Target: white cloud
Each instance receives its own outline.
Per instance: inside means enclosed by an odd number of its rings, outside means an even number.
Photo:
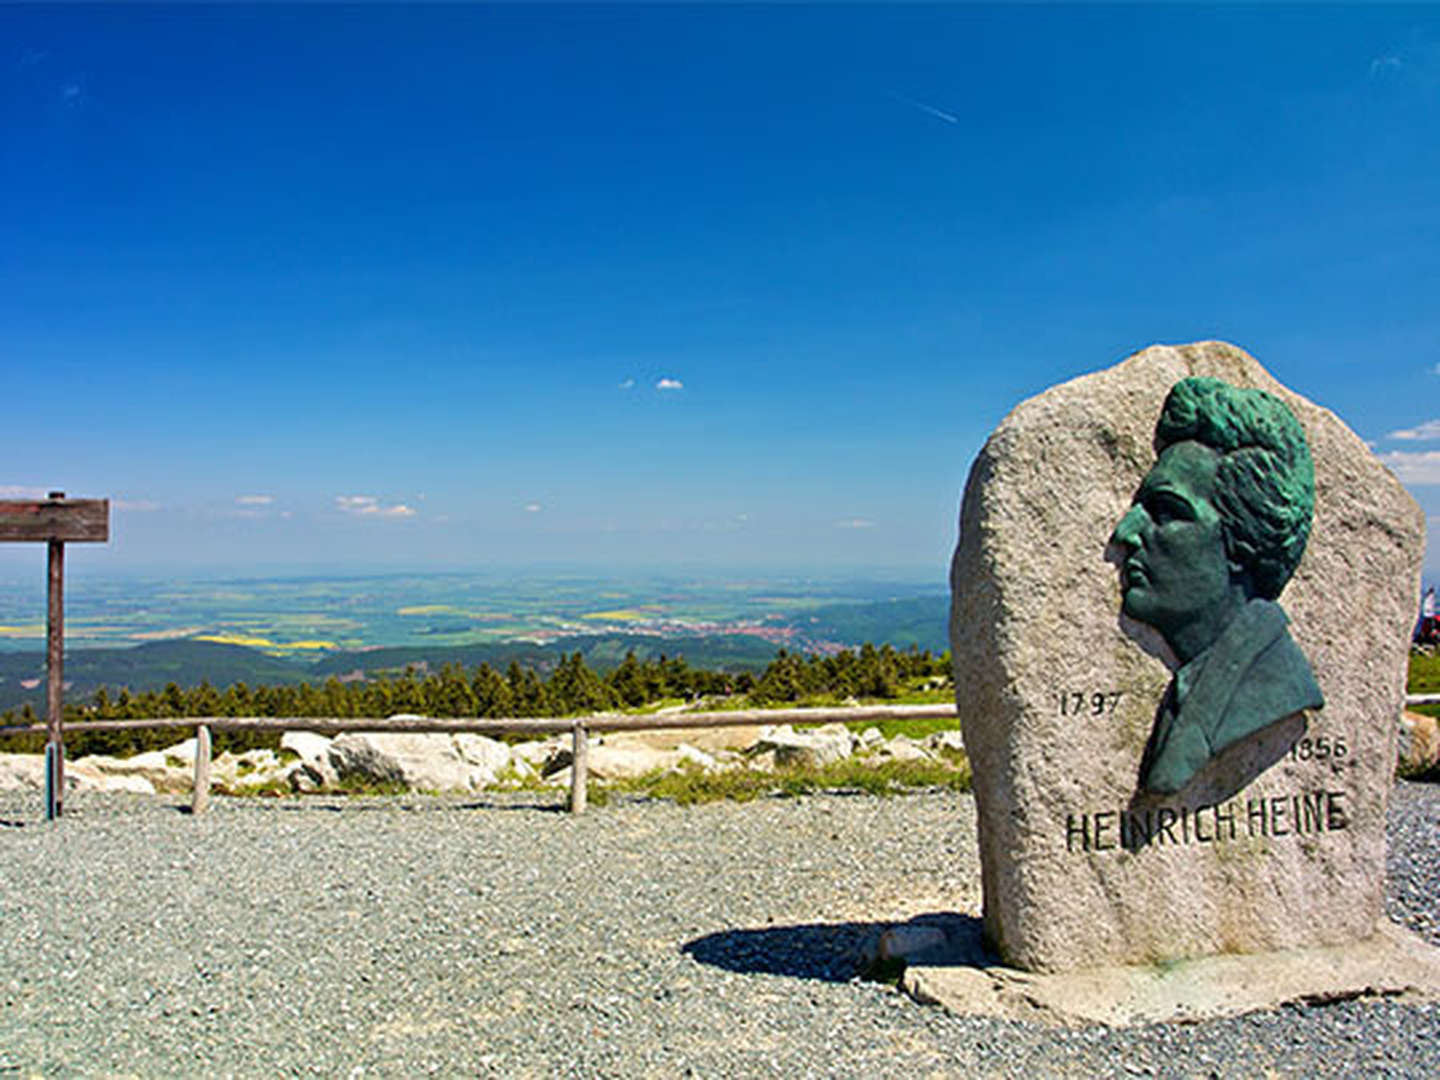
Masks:
[[[622,390],[628,390],[633,389],[636,384],[636,380],[633,378],[627,378],[618,384],[618,388]]]
[[[1394,55],[1384,55],[1372,59],[1369,70],[1372,77],[1380,75],[1388,71],[1397,71],[1405,66],[1401,58]]]
[[[274,501],[274,496],[263,494],[247,494],[238,496],[235,499],[236,504],[244,506],[266,506],[271,505]]]
[[[111,504],[114,510],[126,512],[153,512],[161,509],[161,505],[153,500],[136,500],[114,499]]]
[[[683,389],[683,382],[679,379],[668,377],[664,377],[657,381],[655,388],[660,391],[678,390]]]
[[[417,511],[404,504],[383,505],[377,496],[365,495],[342,495],[335,498],[337,507],[341,512],[361,516],[374,516],[395,518],[414,516]]]
[[[1389,433],[1386,438],[1398,440],[1425,441],[1440,440],[1440,419],[1432,419],[1413,428],[1397,430]]]
[[[527,513],[537,513],[541,512],[543,508],[541,504],[537,502],[531,502],[524,505],[523,510]]]
[[[1440,377],[1440,363],[1437,363],[1432,370],[1432,373]]]
[[[1419,452],[1393,451],[1378,455],[1380,461],[1392,470],[1398,479],[1403,483],[1415,485],[1440,485],[1440,450]]]
[[[847,529],[866,529],[875,527],[875,522],[871,520],[860,518],[852,518],[835,522],[835,527]]]

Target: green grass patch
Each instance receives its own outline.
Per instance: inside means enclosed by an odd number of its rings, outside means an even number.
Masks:
[[[822,791],[858,791],[883,797],[917,789],[941,788],[969,792],[971,777],[968,763],[956,764],[920,761],[891,761],[875,764],[852,758],[820,767],[790,767],[768,772],[740,768],[714,772],[695,770],[666,773],[656,772],[634,780],[591,785],[591,802],[597,793],[606,791],[672,800],[681,806],[724,800],[743,802],[767,796],[795,797]]]
[[[876,721],[852,721],[845,724],[849,729],[858,733],[869,727],[877,727],[886,740],[902,735],[918,740],[937,732],[953,730],[959,731],[957,719],[946,717],[934,718],[892,719]]]
[[[1412,650],[1409,662],[1409,674],[1407,684],[1407,692],[1412,694],[1433,693],[1440,693],[1440,654],[1428,655]]]

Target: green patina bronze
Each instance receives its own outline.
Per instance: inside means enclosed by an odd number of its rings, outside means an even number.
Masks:
[[[1314,512],[1314,467],[1302,428],[1286,404],[1265,391],[1237,388],[1216,378],[1194,377],[1178,381],[1167,396],[1155,433],[1156,463],[1141,483],[1130,508],[1109,538],[1126,551],[1122,567],[1123,612],[1158,629],[1180,662],[1162,703],[1141,765],[1141,787],[1153,793],[1176,793],[1219,753],[1296,712],[1324,705],[1310,665],[1286,629],[1287,618],[1276,601],[1303,556]]]

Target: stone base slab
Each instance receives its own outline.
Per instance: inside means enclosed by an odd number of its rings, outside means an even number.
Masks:
[[[969,943],[956,943],[964,957],[946,965],[930,950],[923,963],[906,967],[901,987],[920,1003],[937,1004],[954,1013],[1036,1021],[1053,1025],[1126,1027],[1168,1022],[1192,1023],[1274,1008],[1287,1003],[1321,1003],[1373,996],[1399,996],[1422,1000],[1440,1000],[1440,950],[1409,931],[1385,921],[1371,939],[1346,945],[1247,955],[1217,955],[1180,962],[1166,967],[1109,967],[1050,974],[975,964]]]

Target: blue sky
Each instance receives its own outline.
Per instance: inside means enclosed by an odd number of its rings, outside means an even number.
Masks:
[[[908,567],[942,581],[966,469],[990,429],[1017,401],[1152,343],[1224,338],[1249,349],[1283,382],[1336,412],[1382,453],[1440,527],[1440,10],[1424,7],[558,7],[73,7],[0,7],[0,356],[7,415],[0,498],[51,488],[115,499],[113,543],[75,555],[88,567],[480,566],[553,560],[611,566]],[[0,567],[40,565],[40,552],[6,546]]]

